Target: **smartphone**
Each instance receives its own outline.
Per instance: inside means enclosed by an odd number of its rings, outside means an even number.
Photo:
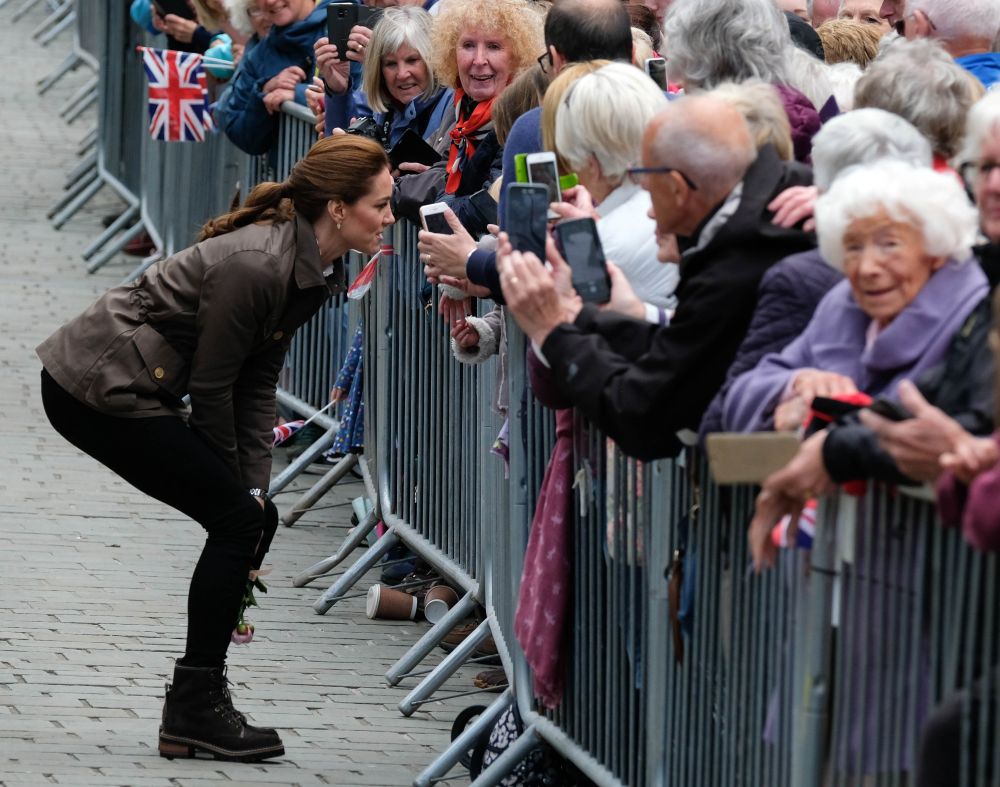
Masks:
[[[811,406],[811,409],[817,413],[824,415],[833,420],[840,418],[862,409],[861,405],[832,398],[820,396],[814,396]]]
[[[873,412],[890,420],[898,422],[908,420],[914,417],[908,410],[901,405],[888,399],[878,398],[869,405],[869,409]]]
[[[667,82],[666,65],[665,59],[661,57],[647,58],[644,62],[644,67],[647,74],[657,85],[662,91],[666,92],[668,84]]]
[[[550,203],[561,201],[561,193],[555,153],[550,152],[528,153],[526,159],[528,182],[547,186]],[[558,218],[558,214],[549,213],[549,219]]]
[[[560,252],[572,271],[572,280],[574,288],[584,302],[602,304],[608,302],[611,296],[611,283],[606,264],[606,260],[594,219],[586,218],[565,220],[555,225],[553,233]]]
[[[431,167],[442,159],[441,155],[417,133],[413,129],[407,128],[397,143],[389,152],[389,157],[392,168],[396,170],[401,162],[420,163]]]
[[[346,59],[346,55],[348,51],[348,41],[351,30],[358,24],[359,12],[359,6],[354,3],[331,3],[327,8],[327,27],[329,43],[337,47],[338,59],[342,61]]]
[[[439,202],[420,207],[419,212],[423,226],[426,231],[441,234],[453,234],[453,230],[445,218],[444,213],[447,207],[446,203]]]
[[[514,249],[521,252],[532,252],[541,260],[545,261],[545,249],[547,233],[547,215],[550,203],[548,187],[540,184],[512,183],[505,186],[506,190],[504,226]]]
[[[498,204],[485,188],[472,194],[469,199],[486,224],[498,224]]]
[[[363,5],[358,7],[358,25],[365,27],[372,30],[380,20],[384,12],[384,8],[377,8]]]
[[[185,0],[154,0],[154,5],[162,18],[169,14],[175,15],[185,19],[192,19],[196,16]]]

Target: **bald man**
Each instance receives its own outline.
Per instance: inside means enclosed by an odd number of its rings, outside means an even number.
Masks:
[[[696,432],[703,413],[719,388],[745,334],[756,304],[757,288],[763,273],[777,260],[815,246],[812,237],[798,229],[782,230],[771,224],[767,206],[773,197],[789,186],[811,184],[811,171],[794,163],[783,163],[770,145],[757,152],[742,116],[732,107],[713,98],[692,96],[673,102],[652,120],[643,139],[642,166],[632,173],[651,194],[661,262],[680,259],[679,307],[667,326],[640,321],[613,309],[630,313],[627,282],[615,272],[608,308],[585,305],[556,283],[566,266],[550,247],[551,273],[531,254],[503,253],[499,257],[500,281],[509,311],[551,366],[554,385],[630,455],[647,460],[675,455],[679,449],[678,432]]]

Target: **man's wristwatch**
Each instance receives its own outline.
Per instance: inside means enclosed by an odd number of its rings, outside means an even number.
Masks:
[[[259,488],[252,488],[248,490],[251,497],[267,499],[267,491],[263,489]]]

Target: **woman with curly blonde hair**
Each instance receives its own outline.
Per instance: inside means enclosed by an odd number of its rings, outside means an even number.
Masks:
[[[545,48],[542,36],[542,19],[526,0],[445,0],[435,24],[432,41],[431,64],[441,83],[455,90],[454,113],[448,113],[447,122],[453,123],[444,167],[435,167],[431,172],[403,178],[400,184],[401,201],[396,212],[413,218],[419,205],[439,200],[448,201],[459,219],[472,234],[486,232],[486,223],[466,198],[489,185],[499,176],[502,165],[502,149],[493,130],[492,111],[494,102],[520,72],[531,65]]]

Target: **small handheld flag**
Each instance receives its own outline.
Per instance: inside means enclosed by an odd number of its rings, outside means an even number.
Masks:
[[[202,55],[195,53],[138,47],[142,53],[144,67],[148,77],[148,108],[150,120],[149,131],[152,138],[164,141],[204,141],[206,132],[215,129],[208,108],[205,74],[202,67]]]

